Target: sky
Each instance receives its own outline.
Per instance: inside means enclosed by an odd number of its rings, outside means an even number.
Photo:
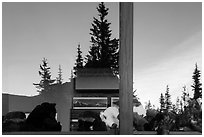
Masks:
[[[48,59],[48,64],[51,68],[52,79],[55,79],[58,74],[58,68],[61,64],[63,81],[65,82],[69,81],[70,76],[77,54],[77,45],[80,44],[84,56],[88,54],[89,47],[91,46],[90,39],[90,30],[93,17],[97,17],[97,2],[93,3],[89,2],[83,3],[82,2],[74,3],[69,2],[65,3],[52,3],[3,3],[2,10],[2,87],[3,93],[32,96],[38,94],[32,83],[38,83],[41,77],[38,75],[39,67],[44,57]],[[196,61],[200,70],[202,69],[202,3],[134,3],[134,16],[133,63],[133,79],[134,83],[133,88],[138,90],[136,92],[142,103],[150,101],[158,107],[160,94],[165,92],[167,84],[169,86],[173,101],[178,96],[180,96],[183,86],[186,85],[189,92],[192,92],[190,86],[192,83],[192,74],[194,70]],[[119,3],[104,3],[109,8],[108,21],[111,22],[112,38],[119,38]]]

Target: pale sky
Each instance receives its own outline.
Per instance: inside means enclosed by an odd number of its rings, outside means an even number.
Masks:
[[[39,66],[42,62],[43,57],[47,58],[51,70],[52,78],[57,78],[58,66],[61,64],[64,82],[69,81],[71,69],[73,68],[77,53],[77,45],[80,43],[83,55],[86,55],[90,45],[90,30],[93,17],[97,17],[98,13],[96,9],[99,3],[78,3],[3,3],[2,18],[2,38],[3,42],[2,51],[2,75],[3,79],[2,83],[3,93],[7,93],[30,96],[38,94],[35,87],[32,84],[40,81],[40,77],[38,74]],[[185,84],[191,93],[192,75],[196,61],[200,70],[202,66],[201,62],[202,58],[202,3],[134,3],[134,77],[134,89],[137,89],[137,93],[142,103],[149,101],[158,106],[160,94],[165,92],[168,83],[172,96],[172,100],[181,94],[182,88]],[[112,23],[110,27],[113,33],[113,37],[119,38],[119,3],[104,3],[109,9],[108,21]]]
[[[202,3],[136,3],[134,6],[134,64],[134,88],[137,89],[138,95],[142,102],[147,102],[149,99],[153,104],[158,105],[159,103],[159,98],[161,93],[165,93],[166,89],[166,85],[169,85],[170,91],[171,96],[172,94],[172,101],[175,102],[176,97],[181,95],[183,88],[181,88],[185,85],[187,86],[187,90],[192,94],[191,88],[192,80],[192,74],[194,70],[196,61],[200,70],[202,66],[202,9]]]

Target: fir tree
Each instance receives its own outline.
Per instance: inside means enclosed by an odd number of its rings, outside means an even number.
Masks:
[[[83,61],[82,52],[80,47],[80,43],[77,48],[77,53],[78,53],[75,65],[76,65],[76,68],[83,68]]]
[[[61,65],[59,65],[58,77],[56,78],[57,82],[57,84],[62,84],[63,79],[62,78],[62,72]]]
[[[97,8],[98,13],[99,11],[99,19],[98,19],[94,17],[94,20],[92,24],[92,28],[90,29],[91,41],[92,45],[90,48],[89,55],[87,55],[85,68],[86,67],[89,68],[110,68],[114,71],[113,72],[117,74],[118,72],[119,44],[118,45],[119,40],[115,38],[113,39],[111,39],[112,32],[110,29],[110,23],[107,21],[106,16],[108,15],[108,11],[109,9],[105,7],[104,3],[102,1]]]
[[[201,72],[200,71],[197,66],[197,63],[196,63],[194,72],[193,73],[193,77],[192,75],[193,81],[193,85],[190,86],[193,88],[194,94],[194,98],[193,96],[194,99],[201,98],[202,98],[202,86],[201,88],[202,85],[200,81]]]
[[[177,113],[176,105],[174,104],[172,104],[172,111],[176,113]]]
[[[70,82],[74,77],[74,73],[72,68],[70,78],[69,77]]]
[[[137,89],[133,91],[133,98],[137,98],[137,94],[136,93]]]
[[[150,99],[145,107],[146,110],[151,109],[152,109],[152,105],[150,101]]]
[[[172,107],[171,96],[169,93],[169,88],[167,84],[167,86],[165,96],[165,108],[168,113]]]
[[[51,86],[55,81],[56,80],[52,80],[51,77],[50,67],[48,67],[48,63],[46,58],[43,58],[42,62],[42,66],[41,64],[40,67],[41,71],[39,71],[39,75],[41,76],[42,80],[40,80],[40,83],[33,83],[33,85],[35,85],[38,90],[37,90],[40,94],[45,91],[49,91],[50,84]]]
[[[180,101],[180,108],[182,114],[183,112],[183,103],[181,99]]]
[[[80,47],[80,43],[77,48],[77,56],[75,64],[73,72],[74,71],[73,73],[75,74],[73,75],[76,75],[77,69],[83,68],[84,66],[83,65],[83,61],[82,52]]]
[[[141,101],[140,103],[139,98],[136,93],[137,89],[133,91],[133,105],[137,107],[141,105]]]
[[[180,107],[180,101],[179,97],[177,97],[176,102],[176,109],[177,111],[175,112],[180,113],[181,112]]]
[[[188,100],[190,99],[189,95],[190,94],[186,92],[186,85],[185,87],[184,85],[183,90],[181,98],[183,99],[183,104],[184,110],[185,110],[188,104]]]
[[[165,109],[165,100],[163,94],[161,92],[160,101],[160,112],[163,112]]]

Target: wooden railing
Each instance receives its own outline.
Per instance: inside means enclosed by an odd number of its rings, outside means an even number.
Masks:
[[[109,131],[91,131],[91,132],[89,131],[85,132],[87,131],[83,131],[77,132],[78,131],[66,132],[11,132],[1,133],[4,135],[114,135],[118,133],[112,130]],[[170,131],[170,135],[202,135],[202,133],[194,131]],[[135,135],[156,135],[156,132],[154,131],[136,131],[132,133]]]
[[[195,131],[170,131],[170,135],[202,135],[202,133]],[[157,135],[157,132],[155,131],[136,131],[132,134],[137,135]]]
[[[2,134],[5,135],[114,135],[114,132],[112,131],[90,131],[92,132],[88,131],[79,131],[81,132],[76,131],[72,131],[70,132],[6,132]]]

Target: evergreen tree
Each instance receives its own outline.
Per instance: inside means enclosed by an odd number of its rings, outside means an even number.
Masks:
[[[181,112],[180,107],[180,101],[179,97],[177,97],[176,102],[176,109],[177,111],[175,112],[180,113]]]
[[[49,91],[50,84],[51,86],[55,81],[56,80],[52,80],[51,77],[50,67],[48,67],[48,63],[46,58],[43,58],[42,62],[42,66],[41,64],[40,67],[41,71],[39,71],[39,75],[41,76],[42,80],[40,80],[40,83],[33,83],[33,85],[35,85],[38,90],[37,90],[40,94],[45,91]]]
[[[152,105],[150,101],[151,100],[149,100],[145,107],[146,110],[152,109]]]
[[[189,94],[188,92],[187,94],[186,87],[185,85],[183,88],[183,90],[181,98],[183,99],[183,103],[184,111],[188,105],[188,100],[190,99]]]
[[[194,72],[193,73],[193,77],[192,75],[193,81],[193,85],[190,86],[193,88],[194,94],[194,98],[193,96],[194,99],[201,98],[202,98],[202,86],[201,88],[202,85],[200,81],[200,78],[201,74],[199,73],[201,73],[197,66],[197,63],[196,63]]]
[[[63,79],[62,78],[62,72],[61,65],[59,65],[58,77],[56,78],[57,82],[57,84],[62,84]]]
[[[80,43],[77,48],[77,56],[75,64],[73,72],[74,71],[73,73],[75,74],[73,75],[76,75],[77,69],[85,67],[83,65],[83,61],[82,52],[80,47]]]
[[[137,107],[141,105],[141,101],[140,103],[139,98],[136,93],[137,89],[133,91],[133,106],[136,106]]]
[[[77,53],[78,53],[75,65],[76,65],[76,68],[83,68],[83,61],[82,52],[80,47],[80,43],[77,48]]]
[[[165,108],[168,113],[172,107],[171,96],[169,93],[169,88],[167,84],[167,87],[165,95]]]
[[[163,112],[165,109],[165,100],[163,94],[161,92],[160,101],[160,112]]]
[[[183,112],[183,103],[181,99],[180,101],[180,108],[182,114]]]
[[[114,71],[113,72],[117,74],[118,72],[118,68],[119,48],[119,43],[118,45],[119,40],[115,38],[113,39],[111,39],[112,32],[110,29],[110,23],[107,21],[106,16],[108,15],[108,11],[109,9],[105,7],[104,3],[102,1],[97,8],[98,13],[99,11],[99,19],[98,19],[94,17],[94,20],[92,24],[92,28],[90,29],[91,41],[92,45],[90,48],[89,55],[87,55],[85,68],[86,67],[89,68],[110,68]]]
[[[69,79],[71,81],[74,77],[74,73],[72,68],[71,73],[71,75]]]
[[[137,89],[133,91],[133,98],[137,98],[137,94],[136,93]]]
[[[174,104],[172,104],[172,111],[176,113],[177,113],[176,105]]]

